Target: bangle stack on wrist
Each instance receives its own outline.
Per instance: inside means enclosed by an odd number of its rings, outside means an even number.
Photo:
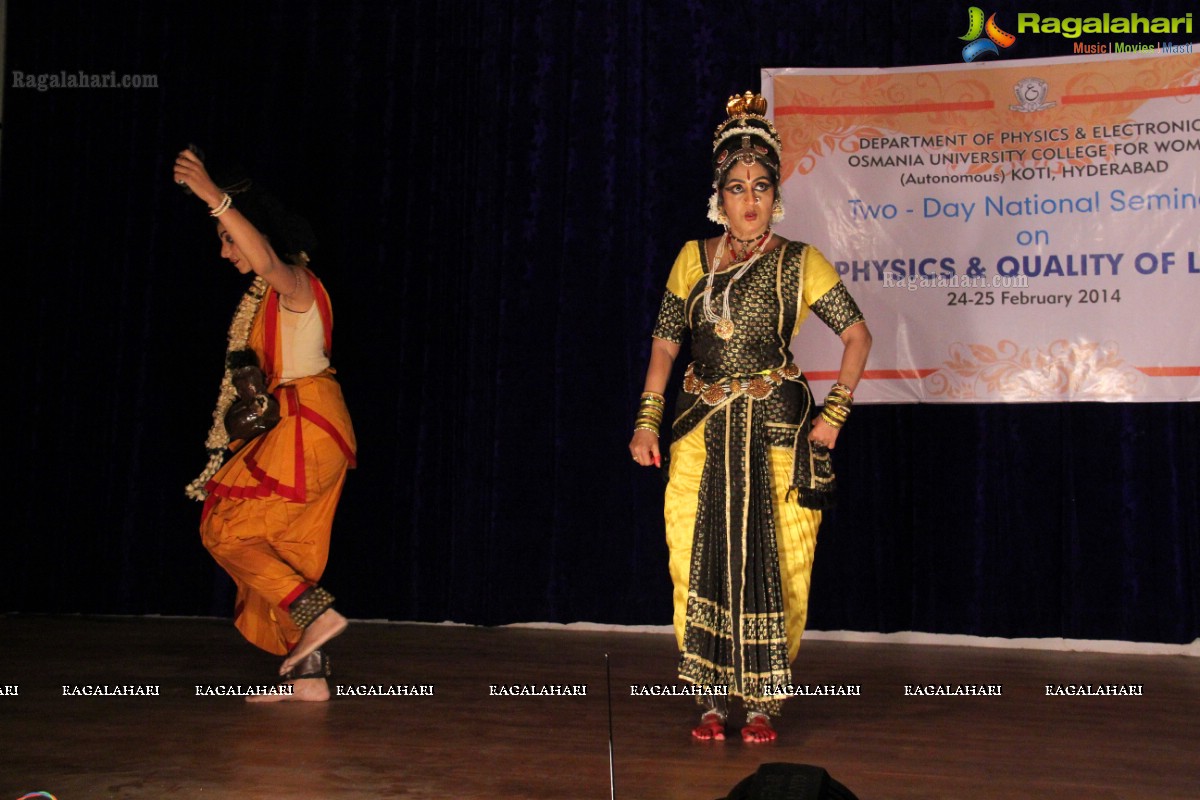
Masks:
[[[659,437],[660,428],[665,410],[665,400],[663,395],[653,392],[645,392],[641,395],[639,408],[635,422],[634,430],[647,430]]]
[[[209,211],[211,217],[217,218],[224,214],[232,205],[232,201],[231,196],[227,193],[222,195],[220,203]]]
[[[853,391],[843,383],[835,383],[831,388],[824,402],[821,417],[831,426],[838,429],[842,428],[849,416],[853,402]]]

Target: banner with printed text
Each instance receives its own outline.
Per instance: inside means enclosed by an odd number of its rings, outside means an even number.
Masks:
[[[867,371],[855,399],[873,402],[1200,401],[1200,46],[1181,51],[1074,57],[880,70],[770,69],[763,72],[763,91],[784,146],[782,235],[817,246],[836,267],[865,314],[875,339]],[[842,346],[823,326],[809,323],[792,345],[819,398],[836,375]]]

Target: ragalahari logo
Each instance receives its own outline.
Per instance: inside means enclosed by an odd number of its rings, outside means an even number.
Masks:
[[[998,56],[1000,48],[1008,48],[1017,41],[1015,36],[1004,31],[996,23],[994,13],[985,20],[985,14],[981,8],[973,6],[968,10],[969,26],[967,33],[959,38],[969,43],[962,50],[964,62],[971,62],[987,53]],[[981,38],[985,33],[987,38]]]

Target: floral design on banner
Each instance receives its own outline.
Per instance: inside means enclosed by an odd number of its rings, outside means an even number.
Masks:
[[[955,400],[996,398],[1009,401],[1063,400],[1067,399],[1130,400],[1137,394],[1143,378],[1140,372],[1119,356],[1119,345],[1113,342],[1074,342],[1061,339],[1052,342],[1043,349],[1023,346],[1011,340],[1003,340],[994,346],[957,342],[950,346],[950,360],[943,362],[943,367],[927,377],[925,383],[931,396]]]

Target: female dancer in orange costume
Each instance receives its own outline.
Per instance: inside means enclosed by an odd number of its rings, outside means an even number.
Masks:
[[[325,287],[307,267],[311,235],[306,224],[283,209],[274,198],[245,181],[225,192],[215,184],[198,155],[187,149],[175,159],[174,180],[208,205],[217,225],[222,255],[242,274],[255,276],[232,322],[225,377],[207,444],[211,456],[207,470],[187,488],[190,497],[204,501],[200,534],[205,547],[238,585],[234,624],[250,642],[269,652],[286,656],[279,671],[293,692],[257,695],[248,700],[328,700],[329,661],[322,647],[346,628],[347,620],[333,608],[334,597],[318,584],[327,562],[332,522],[348,469],[354,466],[356,444],[350,418],[329,362],[333,316]],[[230,441],[224,425],[225,413],[236,398],[230,364],[245,364],[247,358],[260,364],[267,390],[278,400],[280,420],[273,428],[247,442]]]

